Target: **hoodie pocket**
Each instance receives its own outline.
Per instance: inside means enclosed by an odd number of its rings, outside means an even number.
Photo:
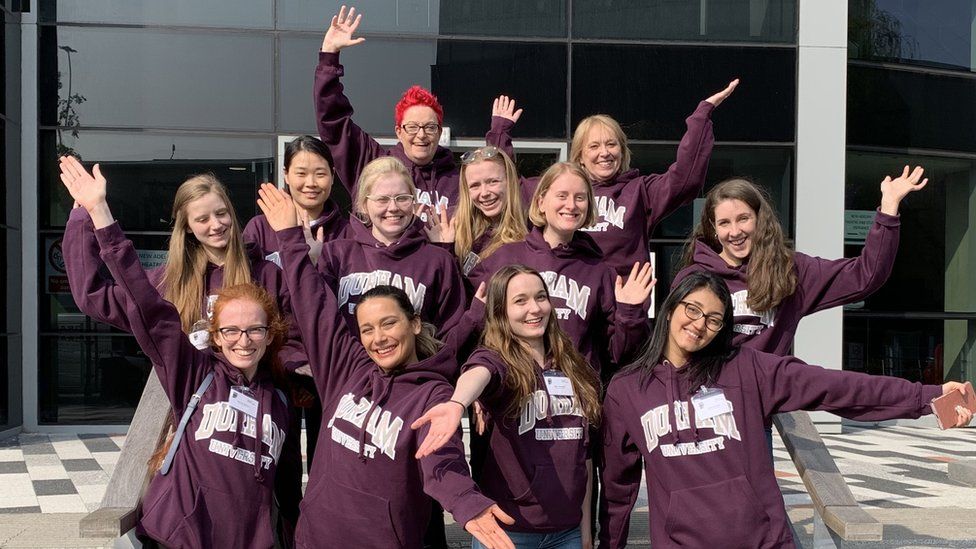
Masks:
[[[554,465],[539,465],[535,466],[529,489],[514,498],[517,503],[524,506],[540,506],[546,516],[559,523],[571,521],[573,517],[581,515],[581,510],[586,487],[586,469],[585,464],[577,464],[575,468],[571,471],[564,469],[561,476]]]
[[[306,547],[338,546],[347,547],[403,547],[403,542],[395,527],[389,501],[382,497],[367,493],[328,478],[321,481],[314,492],[303,500],[298,537],[299,545]]]
[[[759,548],[769,528],[769,518],[745,476],[740,476],[721,482],[672,492],[669,504],[665,529],[670,539],[680,546],[739,548]]]
[[[178,547],[242,547],[265,548],[274,546],[271,535],[271,516],[268,504],[242,500],[241,496],[237,496],[205,486],[198,486],[191,511],[183,519],[166,543]]]

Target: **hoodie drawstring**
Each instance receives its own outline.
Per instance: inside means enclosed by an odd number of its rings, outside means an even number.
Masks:
[[[359,437],[359,450],[358,455],[361,461],[365,462],[366,458],[364,450],[368,424],[375,409],[388,398],[392,390],[393,382],[393,376],[384,376],[378,369],[371,371],[370,378],[370,395],[371,405],[363,419],[363,422]],[[366,395],[360,395],[359,398],[361,398]]]

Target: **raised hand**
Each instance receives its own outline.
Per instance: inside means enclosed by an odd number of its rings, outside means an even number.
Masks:
[[[449,401],[436,405],[411,424],[411,429],[417,429],[430,422],[430,428],[427,435],[422,442],[415,455],[418,460],[432,454],[443,446],[454,434],[458,428],[465,407],[457,401]]]
[[[271,183],[263,183],[259,190],[260,198],[256,201],[259,207],[265,215],[269,223],[273,230],[278,231],[289,228],[295,227],[299,225],[297,214],[291,198],[288,194],[281,190]]]
[[[472,406],[474,414],[475,431],[480,435],[484,435],[487,427],[488,414],[479,401],[475,401]],[[483,288],[484,282],[480,288]]]
[[[496,116],[508,119],[514,123],[518,121],[523,112],[523,109],[516,109],[516,105],[515,100],[504,95],[500,95],[493,101],[492,112],[492,116]]]
[[[309,247],[308,255],[313,265],[317,263],[322,251],[324,243],[324,231],[319,231],[318,235],[314,235],[311,226],[311,222],[308,211],[295,204],[296,213],[302,226],[306,242]]]
[[[956,423],[951,427],[965,427],[972,421],[974,413],[961,406],[956,406],[957,418]],[[969,391],[973,391],[972,386],[967,386],[967,384],[958,382],[948,382],[942,385],[943,395],[947,394],[955,389],[964,395]]]
[[[739,83],[739,79],[737,78],[732,81],[729,84],[725,89],[707,98],[706,101],[717,107],[729,97],[735,89]]]
[[[447,243],[454,243],[456,234],[456,218],[449,220],[447,209],[443,207],[439,208],[439,213],[435,213],[434,208],[427,206],[425,209],[426,219],[424,228],[430,242]]]
[[[487,289],[486,282],[482,281],[479,285],[474,294],[474,298],[483,303],[486,303],[487,299]]]
[[[515,549],[514,545],[503,529],[499,526],[498,521],[509,525],[514,524],[514,519],[502,511],[497,505],[493,505],[465,524],[463,528],[488,549]]]
[[[928,179],[922,179],[924,168],[917,166],[909,173],[910,167],[906,164],[900,177],[893,179],[889,176],[885,177],[881,184],[882,197],[880,210],[887,215],[897,215],[900,203],[908,193],[919,191],[926,186]]]
[[[615,299],[619,303],[638,305],[644,303],[648,298],[656,282],[654,278],[650,263],[645,263],[641,267],[639,263],[635,262],[630,274],[625,282],[619,274],[616,278],[615,287]]]
[[[345,5],[342,5],[338,14],[332,17],[330,25],[323,39],[321,51],[329,53],[336,53],[345,47],[354,46],[362,43],[366,39],[361,37],[352,38],[362,19],[362,14],[356,14],[355,8],[350,8],[347,14]]]
[[[72,156],[63,156],[59,158],[60,178],[75,202],[90,212],[98,206],[106,202],[107,182],[105,178],[101,173],[99,164],[95,164],[93,170],[94,176],[86,170],[78,159]]]

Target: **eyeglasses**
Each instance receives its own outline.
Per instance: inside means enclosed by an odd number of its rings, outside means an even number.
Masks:
[[[714,313],[709,315],[705,315],[704,311],[696,305],[685,301],[679,302],[684,306],[684,310],[687,318],[693,321],[696,321],[704,316],[706,320],[705,324],[708,329],[714,332],[720,331],[724,326],[724,320]]]
[[[398,195],[367,195],[366,198],[371,201],[382,207],[388,207],[392,201],[394,203],[399,207],[406,207],[411,205],[415,199],[414,195],[410,194],[400,194]]]
[[[237,327],[226,327],[218,329],[223,338],[231,342],[235,342],[240,339],[242,333],[246,333],[248,337],[251,341],[262,341],[268,336],[269,327],[265,326],[256,326],[243,330]]]
[[[470,164],[479,160],[487,160],[493,158],[499,154],[499,149],[494,146],[487,146],[481,148],[466,152],[460,156],[461,164]]]
[[[432,123],[422,125],[415,123],[407,123],[400,125],[401,129],[409,135],[415,135],[422,130],[427,135],[432,135],[438,132],[441,128],[440,124]]]

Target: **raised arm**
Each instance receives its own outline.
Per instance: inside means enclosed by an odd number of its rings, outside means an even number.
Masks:
[[[324,400],[327,389],[342,383],[356,369],[368,366],[371,362],[362,346],[350,333],[339,313],[335,295],[327,286],[310,261],[303,231],[299,224],[291,198],[273,185],[266,183],[260,188],[258,204],[278,236],[285,283],[291,298],[291,309],[305,347],[317,388]]]
[[[679,144],[676,159],[665,173],[646,176],[643,180],[648,209],[648,226],[653,226],[680,207],[690,202],[701,193],[704,185],[707,168],[714,144],[714,138],[711,112],[730,96],[740,82],[736,78],[725,89],[700,102],[697,108],[686,120],[687,129]]]
[[[648,322],[646,306],[656,281],[650,263],[639,264],[635,263],[626,281],[617,274],[614,289],[615,304],[610,314],[608,328],[608,339],[610,343],[610,354],[613,361],[619,365],[624,362],[640,347],[650,334],[650,327]]]
[[[510,132],[523,113],[523,109],[517,108],[515,100],[504,95],[500,95],[493,101],[490,131],[486,135],[486,144],[494,146],[506,153],[515,162],[515,153]]]
[[[333,158],[333,166],[342,184],[354,197],[359,174],[367,163],[384,154],[382,147],[363,130],[352,121],[353,109],[343,90],[340,80],[345,68],[339,63],[339,53],[342,49],[362,43],[366,39],[354,36],[363,16],[355,13],[354,7],[347,12],[343,5],[338,14],[333,17],[324,37],[315,74],[313,97],[320,139],[329,149]]]
[[[630,515],[636,501],[640,487],[642,459],[635,440],[630,437],[625,425],[625,411],[609,393],[604,403],[603,436],[603,444],[601,476],[602,487],[599,505],[599,516],[600,526],[599,539],[601,548],[621,548],[626,546],[629,533]]]

